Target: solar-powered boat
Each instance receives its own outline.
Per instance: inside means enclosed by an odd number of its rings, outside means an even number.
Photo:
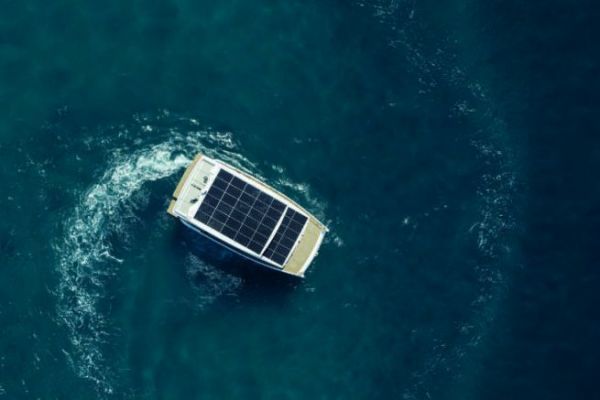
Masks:
[[[252,176],[221,161],[199,154],[187,168],[174,193],[167,212],[177,218],[186,226],[198,233],[207,237],[232,251],[262,266],[288,274],[304,278],[305,272],[317,254],[327,229],[321,222],[299,205],[281,193]]]

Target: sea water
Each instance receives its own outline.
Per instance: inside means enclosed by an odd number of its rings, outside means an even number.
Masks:
[[[527,180],[522,121],[514,118],[515,110],[529,107],[515,88],[527,88],[520,79],[503,80],[511,64],[494,58],[510,54],[500,38],[511,37],[510,9],[472,2],[364,1],[207,2],[166,0],[154,2],[7,2],[0,16],[0,264],[0,399],[450,399],[519,398],[528,385],[519,380],[519,356],[508,351],[514,339],[523,349],[526,336],[511,336],[511,314],[526,263],[519,245],[525,226],[523,220]],[[307,208],[331,229],[305,280],[292,281],[236,264],[227,252],[196,239],[165,212],[171,195],[187,164],[200,152],[222,160],[263,179]],[[535,382],[544,379],[532,369],[523,373]]]

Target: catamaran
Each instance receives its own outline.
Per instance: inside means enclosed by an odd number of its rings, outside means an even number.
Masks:
[[[199,154],[187,168],[173,195],[168,208],[168,213],[178,219],[186,226],[196,232],[216,242],[237,254],[267,268],[299,277],[304,277],[305,272],[317,254],[327,229],[321,222],[291,199],[256,178],[221,161]]]

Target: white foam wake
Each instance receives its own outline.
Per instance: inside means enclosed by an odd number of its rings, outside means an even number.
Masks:
[[[457,101],[449,112],[451,116],[467,119],[475,129],[470,142],[485,167],[475,191],[478,214],[468,233],[473,239],[479,252],[479,262],[475,268],[478,279],[479,296],[473,300],[471,314],[466,321],[457,321],[458,334],[453,343],[443,343],[444,338],[435,339],[430,357],[421,370],[414,373],[415,382],[403,394],[405,399],[426,398],[431,397],[429,391],[437,375],[445,372],[450,375],[449,381],[458,398],[465,397],[463,392],[469,389],[468,380],[463,377],[478,374],[478,369],[468,367],[468,362],[477,358],[480,352],[472,351],[480,344],[490,331],[505,291],[507,277],[506,265],[510,265],[512,256],[511,241],[515,228],[515,187],[518,178],[513,147],[510,142],[510,133],[500,115],[500,111],[481,83],[473,80],[463,69],[452,43],[460,43],[452,37],[440,37],[436,45],[426,44],[432,39],[423,33],[423,22],[416,13],[417,7],[414,1],[375,0],[365,3],[359,2],[359,6],[369,6],[376,19],[382,24],[389,27],[387,40],[390,47],[402,50],[410,66],[417,76],[421,95],[439,95],[441,88],[453,90],[457,96]]]
[[[122,261],[112,255],[107,237],[111,231],[111,226],[119,225],[119,207],[147,182],[154,181],[169,176],[183,167],[190,161],[184,154],[177,154],[178,147],[172,142],[156,145],[127,157],[117,156],[114,165],[105,172],[99,182],[82,195],[79,204],[74,208],[72,216],[66,220],[64,239],[55,246],[59,259],[59,271],[60,278],[57,292],[60,300],[58,314],[60,319],[68,329],[72,346],[71,350],[66,352],[70,361],[80,377],[91,379],[105,392],[111,392],[108,374],[103,366],[103,357],[99,347],[109,335],[106,318],[98,309],[99,301],[104,297],[104,286],[107,278],[114,274],[114,264]],[[102,262],[102,268],[97,267]]]
[[[165,142],[149,146],[129,154],[125,150],[117,148],[109,150],[113,155],[110,167],[104,172],[98,182],[81,195],[70,216],[65,220],[63,237],[53,245],[58,258],[59,283],[56,292],[59,300],[58,317],[68,330],[71,348],[64,352],[79,377],[93,380],[99,390],[106,393],[112,393],[110,370],[106,367],[104,358],[100,348],[110,335],[109,323],[106,316],[100,309],[100,302],[105,296],[105,285],[108,279],[116,273],[115,267],[123,261],[113,255],[108,239],[111,234],[125,231],[126,214],[123,210],[129,199],[147,183],[170,176],[187,165],[195,153],[201,150],[221,157],[241,167],[248,167],[231,151],[235,146],[230,133],[196,131],[184,135],[170,131],[170,138]]]
[[[186,166],[197,152],[220,159],[248,172],[260,176],[257,166],[242,155],[231,133],[226,133],[196,129],[196,120],[176,121],[191,124],[184,134],[170,128],[159,127],[160,119],[136,116],[136,122],[142,132],[169,136],[164,142],[143,147],[140,139],[134,139],[133,143],[112,149],[109,136],[103,136],[99,143],[89,140],[85,143],[92,148],[97,145],[98,151],[112,154],[109,166],[96,183],[80,195],[70,214],[65,220],[60,240],[54,243],[58,264],[58,284],[56,290],[58,301],[58,319],[67,329],[71,346],[63,351],[78,376],[92,381],[100,393],[109,394],[113,392],[115,375],[103,353],[103,346],[108,343],[115,330],[110,324],[110,316],[102,304],[109,296],[107,285],[117,272],[119,264],[124,262],[116,256],[110,244],[110,239],[125,240],[130,222],[145,203],[136,201],[136,197],[147,183],[169,177]],[[232,294],[241,284],[241,280],[221,272],[195,257],[190,257],[185,264],[199,306],[211,304],[218,296]],[[309,189],[292,186],[287,188],[302,193]],[[324,209],[324,205],[313,199],[318,209]],[[132,130],[122,128],[124,137]]]

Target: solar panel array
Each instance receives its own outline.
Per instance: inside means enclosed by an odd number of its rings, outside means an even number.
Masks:
[[[264,256],[279,264],[283,264],[291,251],[307,220],[307,217],[289,208],[288,208],[280,226],[269,245],[265,251]]]
[[[279,220],[286,208],[285,204],[222,169],[221,169],[203,201],[195,215],[195,219],[219,232],[243,246],[248,248],[256,253],[261,253]]]

